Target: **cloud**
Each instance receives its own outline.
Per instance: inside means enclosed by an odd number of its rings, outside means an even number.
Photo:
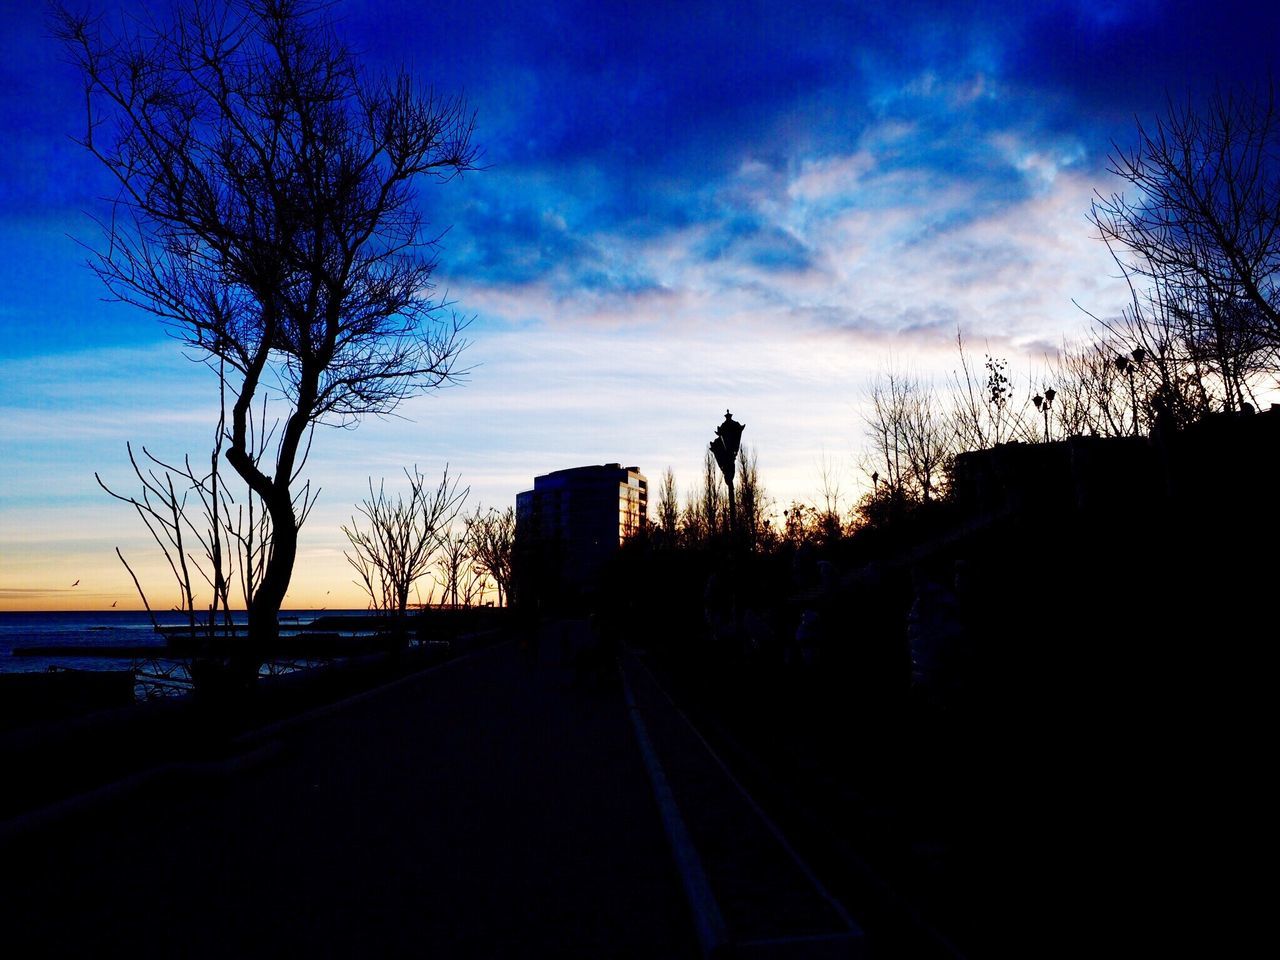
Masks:
[[[957,365],[954,340],[961,328],[969,342],[1010,357],[1016,369],[1031,369],[1050,345],[1081,331],[1086,320],[1070,301],[1077,297],[1105,314],[1123,302],[1124,290],[1107,282],[1109,259],[1084,220],[1095,174],[1069,156],[1047,177],[1032,164],[1020,172],[1007,158],[1036,153],[1019,131],[1004,131],[990,148],[1006,175],[1027,178],[1025,188],[982,199],[981,184],[897,165],[870,146],[801,163],[789,170],[748,160],[700,201],[724,215],[655,236],[596,238],[660,284],[650,289],[564,297],[554,283],[460,285],[458,293],[480,312],[485,331],[476,348],[487,356],[465,406],[503,426],[485,435],[534,472],[611,458],[637,462],[654,476],[669,462],[684,485],[696,476],[709,413],[726,405],[743,411],[769,480],[779,497],[807,497],[814,485],[815,463],[824,450],[850,459],[861,443],[860,412],[868,385],[888,355],[941,379]],[[806,251],[803,271],[753,255],[752,247],[784,240]]]
[[[809,249],[794,235],[778,225],[768,223],[756,216],[739,213],[729,219],[711,224],[699,243],[697,255],[708,261],[741,261],[767,271],[805,270],[813,264]]]
[[[350,592],[339,529],[372,476],[392,479],[415,462],[431,473],[448,461],[484,503],[505,504],[539,472],[607,459],[637,462],[653,476],[671,463],[682,489],[693,481],[712,428],[727,404],[746,422],[768,486],[782,500],[816,490],[819,457],[853,458],[865,389],[887,356],[937,376],[953,367],[955,329],[1023,366],[1086,323],[1072,298],[1107,316],[1126,296],[1084,217],[1110,139],[1126,137],[1134,114],[1160,108],[1165,92],[1201,91],[1215,78],[1250,77],[1272,59],[1280,13],[1184,2],[1051,0],[1040,5],[903,0],[892,5],[825,3],[524,4],[513,1],[437,6],[424,18],[416,0],[349,1],[334,9],[371,71],[402,61],[443,92],[467,91],[489,168],[421,195],[425,215],[443,232],[437,290],[476,315],[469,385],[409,401],[395,418],[365,421],[357,431],[318,431],[308,471],[322,495],[303,536],[302,577]],[[76,81],[43,38],[39,13],[25,12],[6,33],[0,65],[0,115],[16,143],[0,160],[5,352],[0,361],[0,543],[24,546],[22,570],[5,568],[2,590],[65,584],[65,564],[104,563],[119,581],[110,547],[119,542],[159,585],[167,576],[126,509],[111,511],[91,474],[128,485],[124,440],[139,440],[166,457],[205,449],[217,418],[213,387],[147,315],[98,302],[102,292],[65,234],[93,235],[75,209],[108,192],[65,137],[79,111]]]

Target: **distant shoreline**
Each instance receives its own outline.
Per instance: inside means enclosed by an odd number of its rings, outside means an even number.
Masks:
[[[127,613],[148,614],[147,609],[140,607],[109,607],[99,608],[0,609],[0,616],[9,615],[44,615],[115,614]],[[375,612],[363,607],[335,607],[307,608],[300,607],[281,610],[281,615],[310,614],[328,613],[335,614],[370,613]],[[186,617],[186,612],[168,609],[151,611],[157,616],[177,616]],[[231,614],[242,614],[246,612],[244,608],[232,608]],[[197,617],[206,615],[208,611],[199,611]]]

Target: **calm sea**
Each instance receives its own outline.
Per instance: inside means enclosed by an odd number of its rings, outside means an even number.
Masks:
[[[100,651],[103,647],[140,646],[154,647],[158,659],[164,654],[164,641],[154,630],[148,613],[129,611],[102,611],[98,612],[50,612],[22,613],[0,612],[0,672],[43,671],[54,665],[85,670],[112,670],[127,669],[131,661],[102,655]],[[281,624],[306,623],[320,616],[363,613],[367,611],[282,611]],[[49,645],[75,647],[74,655],[42,656],[14,656],[14,650]],[[160,624],[178,626],[188,622],[182,613],[170,611],[155,614]],[[237,623],[244,623],[244,612],[232,614]]]

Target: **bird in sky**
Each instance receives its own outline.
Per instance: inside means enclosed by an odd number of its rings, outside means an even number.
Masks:
[[[76,587],[80,583],[80,579],[78,579],[70,586],[72,587]]]
[[[110,606],[113,608],[117,606],[118,601],[113,601],[112,605]]]

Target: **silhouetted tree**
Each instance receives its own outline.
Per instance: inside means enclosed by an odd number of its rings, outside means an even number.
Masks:
[[[705,545],[709,536],[703,517],[703,502],[701,493],[697,487],[691,487],[687,492],[681,513],[679,538],[682,546],[688,548],[698,548]]]
[[[227,553],[223,548],[223,530],[218,515],[219,502],[216,487],[210,492],[211,475],[198,476],[188,458],[180,467],[165,463],[143,448],[148,466],[141,465],[129,444],[128,456],[141,488],[140,496],[124,495],[111,490],[95,472],[98,484],[110,495],[133,506],[162,553],[179,590],[179,603],[174,607],[186,613],[194,632],[200,612],[196,602],[195,569],[197,562],[191,550],[191,540],[197,541],[203,548],[208,566],[205,578],[214,588],[214,597],[208,611],[210,625],[228,610],[230,576],[226,567]],[[198,527],[188,503],[194,492],[199,490],[204,507],[203,523]],[[117,547],[117,554],[134,580],[145,608],[153,616],[150,601],[128,562]]]
[[[472,589],[469,585],[471,556],[468,532],[464,529],[448,530],[441,539],[440,557],[437,563],[435,578],[437,583],[443,588],[443,599],[455,608],[469,604]]]
[[[739,448],[737,460],[737,523],[741,542],[750,552],[769,545],[769,528],[767,495],[760,482],[757,452],[744,445]]]
[[[899,499],[928,502],[933,499],[944,478],[944,469],[954,453],[953,427],[931,387],[917,378],[890,371],[879,376],[871,388],[871,409],[866,421],[868,438],[872,444],[871,457],[882,480]]]
[[[469,540],[469,553],[475,564],[496,586],[499,606],[510,601],[512,580],[512,562],[516,527],[514,507],[509,507],[503,511],[492,508],[483,511],[477,506],[476,513],[465,522]]]
[[[1141,362],[1123,372],[1133,374],[1138,396],[1130,399],[1131,415],[1150,420],[1152,404],[1158,401],[1180,426],[1216,410],[1237,411],[1247,402],[1256,402],[1255,389],[1266,376],[1275,372],[1277,355],[1246,301],[1220,298],[1210,289],[1153,279],[1143,292],[1131,285],[1131,302],[1116,319],[1093,317],[1105,334],[1104,346],[1112,358],[1141,356]]]
[[[467,559],[470,563],[465,576],[461,581],[462,599],[463,606],[468,608],[484,604],[484,598],[491,585],[491,581],[486,569],[475,561],[475,557],[468,555]]]
[[[704,454],[704,465],[701,490],[698,499],[698,522],[707,540],[715,538],[728,526],[728,507],[726,497],[720,487],[721,477],[715,458],[708,449]]]
[[[840,477],[837,467],[824,453],[818,464],[820,486],[819,495],[820,503],[810,510],[808,519],[813,529],[810,535],[825,543],[833,543],[840,540],[844,532],[843,510],[841,505],[842,493]],[[793,511],[797,508],[793,503]]]
[[[1059,431],[1065,436],[1120,436],[1126,433],[1125,421],[1128,414],[1129,400],[1123,376],[1114,363],[1118,346],[1108,341],[1083,345],[1065,344],[1056,357],[1049,362],[1047,377],[1052,381],[1056,393],[1051,414]]]
[[[352,516],[351,525],[341,527],[351,546],[351,551],[344,554],[359,578],[356,582],[368,595],[374,608],[404,616],[414,584],[429,571],[444,534],[462,507],[469,493],[469,487],[458,489],[459,478],[450,478],[447,464],[438,483],[433,489],[417,467],[404,471],[409,487],[407,499],[404,494],[388,495],[383,480],[375,492],[369,479],[370,496],[355,508],[362,519]]]
[[[672,469],[668,466],[664,472],[658,488],[658,495],[655,509],[658,528],[663,546],[670,548],[678,544],[680,509],[675,479]]]
[[[180,465],[162,461],[144,447],[145,468],[135,455],[131,444],[127,446],[129,459],[140,486],[140,495],[124,495],[111,488],[96,472],[95,478],[108,495],[132,505],[155,540],[179,588],[180,598],[175,608],[187,612],[193,635],[198,624],[212,629],[220,620],[223,626],[231,626],[231,591],[238,581],[240,596],[246,606],[255,592],[265,567],[270,538],[270,518],[253,492],[238,500],[221,480],[221,456],[225,435],[225,391],[222,409],[206,471],[197,469],[188,454]],[[265,428],[265,404],[258,416],[249,418],[249,445],[255,459],[260,459],[274,432]],[[304,484],[295,497],[299,522],[303,522],[313,502],[309,484]],[[117,548],[118,555],[134,581],[145,607],[150,611],[152,604],[132,568]],[[209,604],[197,602],[200,579],[213,591]]]
[[[1025,409],[1028,396],[1018,402],[1009,376],[1007,359],[986,354],[981,373],[966,349],[962,334],[957,330],[956,344],[960,368],[951,374],[951,429],[957,450],[983,450],[1014,439],[1035,440],[1036,434],[1034,422],[1028,422]]]
[[[818,511],[802,503],[793,500],[788,508],[783,509],[783,520],[782,539],[784,543],[794,548],[815,538],[817,534],[815,528],[815,519]]]
[[[444,180],[473,167],[472,118],[461,102],[420,91],[407,76],[371,79],[336,35],[323,4],[301,0],[206,0],[178,8],[171,23],[140,22],[110,33],[93,17],[55,9],[56,32],[84,77],[88,117],[81,143],[113,174],[121,190],[103,226],[106,238],[90,262],[113,296],[158,315],[201,359],[222,364],[235,379],[225,459],[269,512],[271,541],[262,575],[247,606],[251,641],[270,644],[295,562],[300,519],[294,488],[317,422],[351,426],[363,415],[389,413],[405,398],[453,378],[464,324],[427,297],[434,265],[433,243],[415,209],[415,184],[425,178]],[[289,406],[269,461],[255,459],[249,428],[251,404],[269,384]],[[251,649],[240,667],[246,678],[256,673]]]
[[[1201,109],[1189,101],[1169,102],[1166,113],[1151,125],[1138,123],[1137,145],[1128,151],[1117,146],[1109,157],[1111,171],[1135,189],[1132,194],[1099,195],[1091,207],[1091,218],[1125,276],[1151,280],[1155,295],[1169,310],[1190,310],[1183,319],[1210,343],[1208,351],[1227,378],[1228,402],[1240,402],[1239,390],[1233,389],[1235,354],[1251,355],[1262,343],[1274,351],[1280,344],[1280,123],[1274,84],[1252,89],[1240,87],[1214,94]]]

